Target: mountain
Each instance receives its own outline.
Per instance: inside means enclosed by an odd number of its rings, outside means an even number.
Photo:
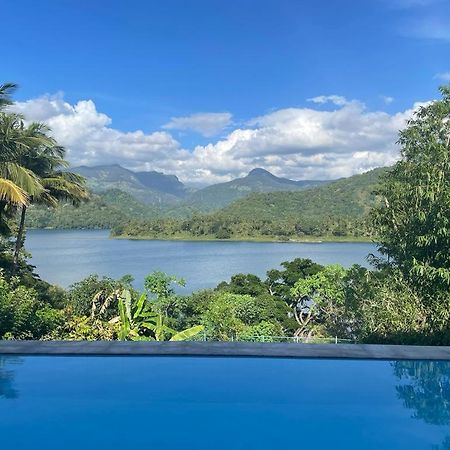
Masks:
[[[230,217],[249,219],[256,217],[267,220],[314,216],[333,216],[357,218],[366,215],[377,199],[373,193],[381,176],[389,169],[386,168],[378,168],[362,174],[340,179],[321,186],[298,192],[287,192],[255,193],[237,201],[217,212]]]
[[[146,172],[136,172],[135,175],[138,180],[145,186],[150,189],[162,192],[173,195],[177,197],[184,198],[189,194],[190,190],[174,175],[167,175],[159,172],[153,171]]]
[[[96,193],[100,193],[113,189],[117,189],[127,193],[142,203],[149,205],[173,205],[179,203],[181,196],[176,194],[187,192],[183,185],[175,176],[162,174],[157,172],[142,172],[136,173],[132,171],[115,164],[116,165],[103,165],[90,167],[84,166],[76,167],[70,170],[79,174],[86,178],[89,189]]]
[[[244,177],[235,179],[231,181],[212,185],[196,191],[187,198],[186,202],[194,208],[203,211],[210,211],[224,207],[236,200],[247,196],[252,193],[259,192],[297,191],[328,183],[327,181],[313,180],[295,181],[278,177],[261,168],[255,168]]]
[[[171,219],[145,220],[123,223],[113,229],[113,235],[131,237],[199,239],[268,239],[297,240],[309,236],[324,238],[331,237],[367,238],[371,233],[367,223],[368,213],[378,200],[374,193],[380,178],[389,168],[381,168],[305,190],[261,193],[253,193],[246,197],[236,201],[226,207],[214,212],[185,219]]]

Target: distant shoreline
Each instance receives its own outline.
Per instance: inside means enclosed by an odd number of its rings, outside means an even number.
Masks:
[[[238,238],[236,237],[228,239],[222,239],[211,237],[178,236],[166,237],[144,236],[134,236],[122,235],[118,236],[110,235],[110,239],[125,240],[138,240],[171,241],[209,241],[232,242],[260,242],[287,243],[285,244],[294,243],[371,243],[374,241],[370,238],[358,237],[334,237],[330,236],[314,237],[307,237],[299,239],[293,239],[285,240],[273,238],[268,238],[266,239],[262,238],[242,237]]]

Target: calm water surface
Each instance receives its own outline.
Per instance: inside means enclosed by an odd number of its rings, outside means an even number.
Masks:
[[[414,362],[248,358],[137,357],[5,357],[0,356],[0,431],[2,448],[10,450],[44,449],[49,450],[153,449],[220,450],[263,450],[294,449],[317,450],[448,450],[450,443],[450,363],[419,361]]]
[[[299,257],[308,258],[323,264],[338,263],[349,266],[355,263],[367,266],[366,256],[370,253],[375,253],[375,246],[369,243],[269,243],[213,241],[153,241],[119,240],[108,239],[109,232],[104,230],[32,230],[27,233],[26,248],[32,253],[31,263],[37,267],[37,271],[42,278],[48,281],[65,287],[93,273],[117,278],[126,274],[134,275],[138,287],[142,286],[143,277],[152,271],[159,270],[185,278],[187,283],[184,293],[208,287],[212,287],[236,273],[253,273],[263,277],[267,270],[278,267],[281,262]]]

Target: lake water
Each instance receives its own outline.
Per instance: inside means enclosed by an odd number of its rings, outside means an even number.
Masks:
[[[219,241],[151,241],[109,239],[109,231],[101,230],[32,230],[27,233],[26,248],[33,255],[29,262],[35,266],[41,278],[55,284],[65,287],[93,273],[117,278],[129,273],[135,277],[137,287],[141,287],[145,276],[153,271],[158,270],[185,278],[187,282],[186,288],[180,291],[186,293],[209,287],[214,287],[221,281],[229,279],[231,275],[238,273],[252,273],[263,277],[268,269],[278,268],[281,262],[294,259],[298,257],[309,258],[321,264],[340,263],[347,267],[353,264],[367,265],[366,255],[376,252],[375,245],[368,243],[271,243]]]

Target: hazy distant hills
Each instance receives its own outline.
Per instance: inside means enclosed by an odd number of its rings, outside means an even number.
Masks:
[[[83,166],[72,168],[71,170],[85,177],[89,188],[95,193],[101,193],[113,189],[117,189],[129,194],[137,200],[148,205],[172,205],[178,203],[182,197],[186,195],[188,191],[176,176],[163,174],[155,171],[147,172],[134,172],[118,165],[92,166],[94,167]]]
[[[323,181],[295,181],[278,177],[263,169],[259,168],[253,169],[247,176],[223,183],[215,184],[201,189],[195,190],[188,188],[174,175],[167,175],[156,171],[140,172],[134,172],[118,165],[103,165],[90,167],[84,166],[76,167],[70,170],[86,177],[89,188],[96,193],[100,193],[113,189],[118,189],[129,194],[139,201],[149,205],[158,205],[164,208],[171,207],[176,205],[200,211],[210,211],[218,209],[227,205],[254,192],[297,191],[327,183]]]
[[[117,165],[72,168],[70,169],[86,177],[88,185],[93,193],[91,201],[76,208],[68,204],[61,205],[54,209],[39,206],[30,208],[28,216],[28,224],[33,227],[78,228],[108,228],[137,219],[156,220],[166,217],[183,220],[192,217],[208,217],[207,221],[223,223],[232,220],[236,222],[295,220],[307,220],[316,223],[327,217],[342,217],[354,219],[364,217],[375,201],[373,193],[380,175],[388,169],[382,168],[359,175],[334,181],[295,181],[277,177],[263,169],[254,169],[247,176],[224,183],[215,184],[196,191],[188,188],[173,175],[167,175],[157,172],[134,172]]]

